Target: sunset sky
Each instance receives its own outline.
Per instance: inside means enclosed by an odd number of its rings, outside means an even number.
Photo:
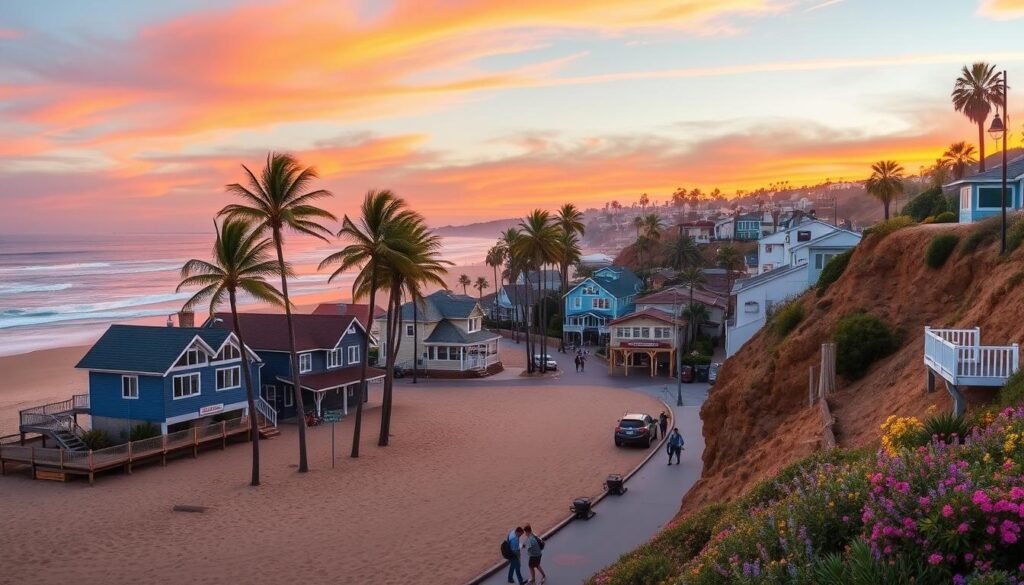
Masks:
[[[830,178],[861,179],[875,159],[893,158],[915,173],[955,140],[977,141],[976,129],[949,105],[950,90],[961,66],[979,59],[1009,69],[1011,112],[1023,112],[1024,84],[1024,0],[451,0],[349,2],[333,0],[139,2],[126,0],[38,2],[0,1],[0,233],[205,231],[213,214],[228,200],[222,185],[241,179],[240,164],[260,166],[268,150],[289,151],[318,169],[336,198],[326,206],[338,214],[351,213],[367,188],[392,188],[436,225],[508,217],[571,200],[587,208],[614,199],[630,203],[643,191],[662,201],[678,186],[731,191],[786,179],[795,185]],[[1015,146],[1024,134],[1020,115],[1012,116]]]

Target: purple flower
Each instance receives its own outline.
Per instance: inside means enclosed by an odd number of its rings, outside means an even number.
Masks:
[[[932,565],[936,565],[940,564],[943,560],[943,556],[938,553],[932,553],[928,558],[928,562]]]

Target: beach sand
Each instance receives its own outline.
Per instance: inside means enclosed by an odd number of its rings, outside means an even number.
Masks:
[[[0,499],[4,530],[0,531],[1,583],[253,583],[334,583],[371,584],[460,583],[498,560],[498,543],[511,526],[529,522],[542,532],[565,516],[573,496],[600,494],[606,474],[631,470],[647,453],[646,449],[615,449],[610,438],[611,425],[625,409],[659,410],[658,401],[626,391],[600,388],[492,383],[474,387],[464,382],[428,381],[422,385],[397,387],[391,447],[376,447],[380,410],[371,407],[365,414],[361,458],[349,459],[353,417],[337,425],[337,469],[330,469],[330,425],[309,429],[311,472],[303,476],[294,471],[297,455],[296,426],[285,425],[281,436],[262,443],[263,486],[248,488],[250,449],[244,442],[171,462],[165,469],[154,463],[137,468],[131,477],[115,472],[100,476],[94,488],[82,480],[67,484],[30,480],[26,471],[0,479]],[[27,397],[15,387],[0,388],[4,417]],[[176,503],[210,507],[205,514],[171,512]],[[380,400],[378,384],[371,405]]]

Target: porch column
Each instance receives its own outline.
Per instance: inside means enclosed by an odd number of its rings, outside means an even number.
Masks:
[[[632,352],[629,350],[623,350],[624,377],[628,377],[628,371],[630,363],[629,363],[632,358]]]
[[[464,349],[466,348],[460,347],[459,346],[460,366],[460,371],[461,371],[465,370],[465,360]]]
[[[324,395],[323,391],[318,392],[314,392],[314,399],[316,408],[316,412],[318,417],[322,415],[321,410],[321,406]]]
[[[343,413],[346,417],[348,414],[348,400],[349,386],[342,387],[343,399]]]

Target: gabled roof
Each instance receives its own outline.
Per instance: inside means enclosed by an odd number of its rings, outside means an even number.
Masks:
[[[355,317],[364,328],[368,327],[369,304],[345,303],[320,303],[312,312],[313,315],[349,315]],[[377,319],[386,315],[386,311],[378,306],[375,309],[373,318]]]
[[[690,295],[690,291],[688,287],[680,286],[662,290],[636,299],[636,304],[672,304],[677,302],[682,306],[689,302]],[[726,308],[727,304],[725,299],[711,291],[694,289],[693,294],[694,301],[709,306],[714,306],[722,308]]]
[[[1002,181],[1002,164],[981,172],[949,183],[943,186],[948,187],[964,183],[989,182],[997,183]],[[1015,181],[1024,177],[1024,156],[1021,156],[1007,162],[1007,181]]]
[[[676,319],[670,314],[658,309],[649,308],[643,310],[628,314],[618,318],[608,323],[609,326],[628,322],[635,319],[646,318],[662,321],[668,324],[675,325],[685,325],[688,321],[684,319]]]
[[[527,299],[527,290],[531,295],[531,301],[535,294],[531,288],[524,284],[506,284],[501,288],[499,292],[503,291],[509,302],[509,303],[514,304],[517,302],[522,303]],[[505,307],[507,306],[503,304],[499,301],[499,305]]]
[[[752,277],[738,280],[734,283],[733,290],[733,294],[756,287],[773,280],[800,270],[807,270],[808,266],[806,262],[798,265],[790,265],[772,270]]]
[[[621,298],[635,294],[640,289],[641,281],[632,271],[623,267],[611,266],[600,269],[593,275],[585,279],[571,288],[566,295],[588,282],[592,282],[616,298]]]
[[[468,319],[478,306],[478,300],[466,295],[457,294],[451,291],[441,290],[424,297],[416,309],[416,320],[420,322],[436,322],[445,319]],[[402,305],[402,321],[410,323],[414,322],[414,311],[412,302],[408,302]]]
[[[116,324],[110,326],[75,367],[90,370],[102,370],[163,375],[172,367],[180,356],[197,339],[215,354],[228,339],[233,337],[229,331],[215,329],[128,325]]]
[[[760,241],[761,244],[768,244],[783,243],[785,240],[785,236],[795,231],[801,230],[801,228],[805,228],[810,224],[816,223],[824,226],[834,231],[841,229],[829,223],[816,219],[811,219],[804,215],[804,219],[799,223],[764,237]]]
[[[335,348],[350,326],[354,324],[365,332],[365,328],[351,315],[292,314],[297,352]],[[238,317],[246,345],[257,351],[289,351],[289,340],[286,314],[239,313]],[[233,330],[233,321],[231,313],[217,313],[207,320],[207,326],[214,330]]]
[[[822,244],[839,237],[847,237],[855,239],[858,243],[862,239],[862,235],[842,228],[836,228],[833,232],[792,246],[791,251],[795,251],[807,247],[814,247]]]
[[[433,344],[442,343],[466,344],[477,343],[481,343],[499,338],[498,334],[483,329],[469,334],[446,319],[439,322],[424,342]]]

